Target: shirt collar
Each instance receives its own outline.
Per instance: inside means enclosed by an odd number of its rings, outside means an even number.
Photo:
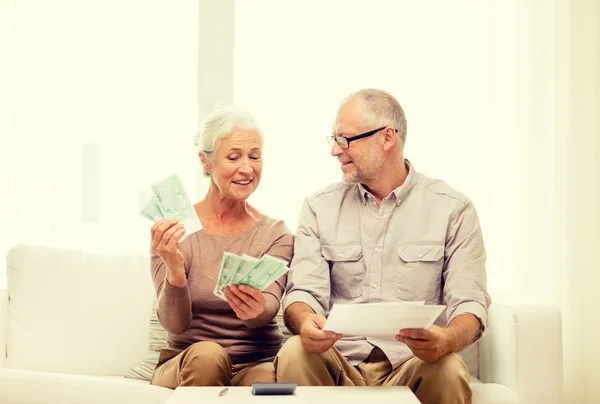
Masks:
[[[408,195],[412,190],[416,184],[416,175],[414,167],[408,159],[404,159],[405,165],[408,171],[408,175],[402,185],[392,191],[385,199],[395,198],[396,203],[397,207]],[[375,198],[363,185],[364,184],[359,184],[358,188],[361,199],[363,204],[367,204],[369,198]]]

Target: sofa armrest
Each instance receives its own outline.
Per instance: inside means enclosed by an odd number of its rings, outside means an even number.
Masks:
[[[0,368],[4,367],[6,356],[6,342],[7,330],[8,308],[8,291],[5,289],[0,289]]]
[[[554,306],[509,306],[495,303],[490,306],[488,319],[489,325],[480,347],[480,377],[483,382],[502,384],[516,391],[522,403],[559,403],[562,397],[563,375],[562,328],[560,310]]]

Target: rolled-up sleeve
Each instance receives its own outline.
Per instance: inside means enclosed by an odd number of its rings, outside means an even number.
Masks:
[[[297,233],[294,240],[294,256],[292,260],[288,277],[287,292],[283,302],[284,311],[294,302],[303,302],[310,306],[317,314],[324,315],[329,308],[330,296],[330,278],[329,265],[323,256],[321,250],[321,244],[316,215],[310,204],[308,199],[306,199],[301,210]]]
[[[491,300],[487,292],[486,267],[486,255],[480,226],[476,210],[471,202],[467,201],[460,204],[450,218],[446,240],[446,252],[443,275],[444,283],[444,288],[443,292],[444,302],[447,306],[447,318],[449,323],[456,317],[462,314],[473,314],[479,319],[481,326],[479,337],[487,326],[487,313]]]

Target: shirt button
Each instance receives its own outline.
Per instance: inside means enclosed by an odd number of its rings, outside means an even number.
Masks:
[[[378,285],[375,283],[373,283],[372,286],[372,288],[376,289]]]
[[[379,252],[379,248],[375,248],[374,250],[377,254]]]
[[[341,253],[340,252],[339,257],[343,257],[343,253]]]

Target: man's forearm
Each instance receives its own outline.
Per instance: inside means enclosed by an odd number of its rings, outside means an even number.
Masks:
[[[472,314],[461,314],[453,319],[447,328],[451,343],[451,352],[460,352],[472,343],[476,338],[480,330],[481,324],[477,317]]]
[[[287,307],[284,314],[284,319],[286,324],[291,331],[295,334],[299,334],[302,324],[304,320],[307,315],[315,313],[313,309],[307,304],[302,302],[296,302]]]

